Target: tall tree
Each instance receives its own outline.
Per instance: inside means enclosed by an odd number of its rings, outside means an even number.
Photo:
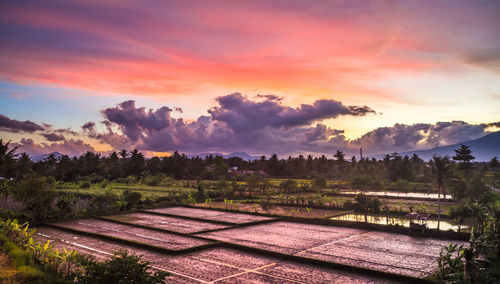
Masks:
[[[475,158],[471,153],[470,146],[465,145],[460,143],[460,147],[454,150],[456,154],[453,156],[453,160],[458,161],[460,169],[464,170],[472,168],[472,166],[471,161],[475,159]]]
[[[448,157],[441,157],[434,154],[432,161],[432,168],[433,172],[438,188],[438,223],[437,228],[439,231],[440,225],[440,219],[441,215],[440,205],[440,201],[441,191],[446,199],[445,185],[445,181],[447,177],[449,170],[450,161],[449,161]]]
[[[4,144],[3,143],[2,139],[0,139],[0,176],[5,177],[11,177],[13,172],[13,166],[15,162],[15,158],[16,154],[14,153],[17,149],[19,147],[14,147],[10,149],[9,148],[10,141]]]
[[[344,162],[345,160],[345,153],[341,152],[343,151],[337,150],[335,154],[334,155],[334,156],[337,160],[339,162]]]

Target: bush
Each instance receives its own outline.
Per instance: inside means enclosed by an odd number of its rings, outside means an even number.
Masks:
[[[161,184],[162,182],[162,177],[158,175],[154,175],[156,176],[150,176],[145,179],[145,183],[149,186],[157,186]]]
[[[295,180],[291,179],[287,180],[286,180],[282,182],[281,181],[280,188],[282,189],[286,192],[288,193],[292,193],[292,192],[296,191],[297,187],[297,183]]]
[[[80,185],[80,188],[83,189],[87,189],[91,187],[91,182],[87,180],[83,181]]]
[[[354,189],[360,189],[365,190],[363,189],[374,190],[381,190],[383,189],[383,185],[381,181],[380,180],[365,176],[360,176],[353,178],[351,181],[351,187]]]
[[[79,262],[86,270],[86,274],[77,276],[78,282],[83,284],[88,283],[114,283],[119,284],[132,283],[143,283],[148,284],[163,283],[164,279],[170,274],[160,271],[152,273],[148,272],[151,268],[150,263],[141,259],[141,257],[134,254],[130,254],[126,251],[121,251],[119,252],[115,252],[114,257],[109,260],[102,262],[97,262],[94,258],[86,257],[80,257]]]
[[[137,192],[131,192],[128,190],[127,190],[123,192],[123,199],[127,204],[127,209],[130,209],[141,203],[142,196],[141,193]]]
[[[397,181],[392,183],[392,187],[395,191],[399,192],[408,193],[412,191],[413,190],[413,186],[411,185],[409,181],[402,179],[398,179]]]
[[[313,181],[313,188],[316,189],[321,189],[326,188],[327,181],[326,180],[324,177],[315,177]]]
[[[355,207],[353,202],[349,200],[343,203],[343,209],[346,210],[354,210],[354,206]]]

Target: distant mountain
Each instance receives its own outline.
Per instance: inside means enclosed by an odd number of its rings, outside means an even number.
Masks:
[[[224,158],[239,157],[243,159],[243,160],[252,161],[250,160],[260,159],[260,156],[252,156],[248,154],[245,152],[234,152],[226,155],[221,153],[206,153],[192,154],[188,155],[189,158],[196,157],[205,158],[210,155],[217,156],[221,156]]]
[[[488,161],[495,156],[500,158],[500,131],[498,131],[477,139],[446,146],[438,147],[430,149],[404,152],[399,154],[403,156],[406,155],[411,156],[416,153],[420,158],[426,161],[432,158],[434,154],[441,156],[449,156],[450,158],[455,154],[454,150],[458,148],[462,144],[469,146],[472,152],[472,154],[476,159],[473,161]],[[373,155],[377,158],[381,158],[386,155]]]
[[[30,156],[31,161],[36,162],[42,161],[43,160],[47,158],[51,155],[53,155],[57,158],[59,158],[64,155],[58,152],[53,152],[53,153]]]

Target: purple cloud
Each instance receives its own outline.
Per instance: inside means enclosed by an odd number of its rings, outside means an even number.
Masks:
[[[48,141],[53,142],[63,141],[66,138],[62,135],[59,135],[55,133],[42,133],[44,134],[40,134],[48,140]]]
[[[304,104],[297,108],[288,107],[281,104],[272,99],[267,98],[265,101],[259,102],[252,101],[238,92],[233,94],[216,98],[220,106],[208,110],[214,120],[224,122],[235,132],[245,132],[267,127],[277,128],[282,127],[291,127],[308,125],[315,121],[319,121],[330,118],[334,118],[343,115],[362,116],[371,113],[375,113],[372,109],[366,106],[345,106],[340,102],[332,100],[317,100],[312,105]]]
[[[23,138],[19,143],[12,143],[13,146],[19,146],[18,152],[25,152],[31,155],[35,155],[47,153],[58,152],[62,154],[71,155],[69,156],[79,155],[87,151],[91,151],[95,152],[95,149],[90,145],[86,143],[79,139],[66,139],[61,142],[55,143],[43,143],[37,144],[31,139],[27,139]]]
[[[21,132],[25,132],[32,133],[36,131],[44,130],[45,129],[41,126],[35,123],[28,120],[24,121],[14,120],[16,119],[11,119],[4,115],[0,115],[0,130],[2,130],[15,133]]]
[[[88,122],[82,125],[82,129],[85,131],[95,131],[95,125],[97,125],[93,122]]]

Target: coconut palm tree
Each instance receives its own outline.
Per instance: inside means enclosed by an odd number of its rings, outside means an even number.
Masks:
[[[15,162],[15,157],[18,155],[14,153],[18,148],[17,146],[10,149],[9,148],[10,141],[4,144],[2,139],[0,139],[0,176],[7,177],[8,177],[13,168],[12,166]]]
[[[440,205],[440,196],[442,191],[446,199],[445,185],[444,185],[449,171],[450,161],[448,157],[441,157],[434,154],[432,161],[432,169],[438,188],[438,222],[437,229],[440,230],[440,212],[441,214]]]

